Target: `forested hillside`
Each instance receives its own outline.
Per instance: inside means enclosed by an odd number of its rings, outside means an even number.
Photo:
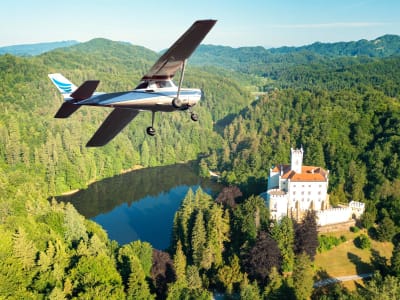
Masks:
[[[266,49],[262,47],[245,47],[235,48],[224,46],[201,45],[192,58],[193,63],[197,64],[208,64],[214,66],[219,66],[253,75],[270,76],[275,72],[286,70],[291,66],[307,64],[313,62],[321,62],[329,64],[330,60],[342,57],[351,57],[380,58],[398,55],[400,54],[400,36],[392,35],[386,35],[371,41],[361,40],[356,42],[320,43],[299,47],[283,47],[270,49]]]
[[[396,202],[400,200],[397,188],[400,178],[400,165],[399,161],[400,149],[400,98],[400,57],[394,57],[364,62],[342,59],[328,65],[316,64],[294,67],[279,75],[279,81],[287,88],[273,91],[262,97],[240,113],[225,129],[224,134],[225,145],[219,152],[217,165],[215,161],[215,152],[210,155],[210,165],[224,171],[223,175],[226,181],[233,184],[249,184],[249,179],[264,182],[271,165],[289,162],[290,147],[304,146],[305,152],[305,164],[319,165],[330,170],[331,201],[335,203],[350,200],[364,201],[369,200],[387,207],[388,199]],[[397,209],[392,208],[390,214],[394,221],[399,222]]]
[[[248,299],[303,299],[311,297],[314,271],[311,266],[318,244],[315,219],[312,214],[298,224],[287,218],[280,223],[269,223],[267,209],[263,200],[255,195],[264,190],[269,169],[272,165],[289,162],[290,146],[305,148],[305,164],[318,165],[330,170],[330,197],[332,204],[354,200],[367,202],[367,211],[361,223],[377,239],[390,242],[400,227],[400,62],[396,36],[386,36],[376,40],[331,45],[315,44],[301,48],[266,50],[260,47],[235,49],[216,46],[202,46],[190,62],[185,78],[185,86],[201,88],[206,96],[196,109],[200,117],[199,123],[191,122],[187,113],[156,114],[157,135],[149,138],[144,131],[151,121],[150,113],[142,113],[107,146],[93,149],[84,148],[85,144],[107,115],[107,109],[83,108],[66,120],[52,118],[63,100],[48,79],[47,73],[60,72],[77,85],[87,79],[100,79],[99,91],[109,92],[132,89],[159,56],[146,48],[99,39],[28,58],[0,55],[0,273],[0,297],[29,298],[101,298],[105,295],[117,299],[209,299],[213,290]],[[175,216],[171,248],[166,252],[152,249],[151,245],[138,241],[125,245],[110,241],[102,228],[79,215],[72,205],[46,200],[63,192],[84,187],[91,181],[112,176],[139,165],[144,167],[171,164],[198,159],[201,174],[208,175],[208,169],[220,172],[222,181],[228,185],[238,185],[244,194],[237,187],[229,186],[214,200],[201,191],[189,192]],[[336,289],[319,291],[327,297],[372,298],[382,289],[398,285],[400,248],[395,246],[392,263],[379,262],[383,271],[362,289],[354,293]]]

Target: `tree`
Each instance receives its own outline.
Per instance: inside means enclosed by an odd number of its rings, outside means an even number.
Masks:
[[[19,228],[17,232],[13,235],[13,255],[18,258],[22,266],[22,269],[27,270],[25,271],[32,269],[35,265],[35,261],[37,253],[37,250],[33,242],[29,238],[24,228]]]
[[[168,253],[159,250],[153,249],[153,256],[152,258],[153,262],[151,270],[151,276],[156,293],[158,298],[163,298],[166,296],[168,285],[175,281],[178,281],[174,273],[174,263]],[[182,275],[185,276],[185,274]]]
[[[175,272],[176,276],[176,281],[179,282],[179,281],[186,282],[186,267],[187,263],[185,254],[183,253],[181,241],[179,239],[177,245],[173,263],[174,263]]]
[[[230,226],[229,225],[229,213],[227,209],[224,213],[222,208],[217,204],[213,204],[208,212],[207,233],[207,249],[209,249],[211,257],[210,259],[213,264],[217,267],[223,264],[223,259],[222,255],[225,249],[224,243],[229,241]]]
[[[283,293],[282,288],[283,284],[283,280],[282,276],[278,272],[276,267],[273,267],[270,272],[268,276],[268,284],[266,285],[265,286],[263,294],[265,300],[266,299],[282,299],[286,296]]]
[[[201,289],[202,287],[202,282],[200,277],[199,270],[195,265],[189,265],[187,268],[186,272],[186,276],[187,286],[189,289]]]
[[[392,252],[391,260],[391,264],[390,268],[393,275],[397,277],[400,277],[400,243],[397,243],[394,248]]]
[[[224,187],[217,197],[215,201],[222,204],[226,207],[234,208],[236,205],[235,199],[240,197],[242,196],[242,192],[240,190],[237,186],[231,186],[227,187]]]
[[[259,283],[263,285],[267,282],[268,276],[272,268],[280,269],[281,265],[281,253],[278,246],[277,242],[273,239],[265,232],[261,231],[258,236],[256,241],[254,245],[247,254],[244,259],[244,266],[246,271],[251,279],[256,279]]]
[[[313,290],[313,286],[314,282],[313,279],[314,273],[311,265],[311,261],[309,255],[305,251],[296,256],[294,268],[292,277],[293,279],[293,284],[294,292],[296,299],[301,300],[306,300],[310,298]]]
[[[371,280],[367,282],[364,289],[362,289],[360,293],[363,298],[368,300],[381,299],[400,299],[400,278],[387,275],[386,277],[382,277],[379,272],[375,272]]]
[[[231,239],[236,243],[239,249],[244,243],[252,243],[256,240],[258,231],[266,228],[269,221],[269,215],[264,200],[260,197],[251,196],[247,199],[241,204],[233,211],[233,226],[234,238]]]
[[[301,223],[297,223],[295,226],[295,245],[294,249],[296,254],[300,254],[304,252],[309,256],[312,261],[314,260],[319,243],[318,242],[318,236],[316,218],[315,211],[308,210],[306,214]]]
[[[254,283],[249,283],[249,282],[246,276],[245,277],[242,284],[241,283],[240,295],[240,299],[247,300],[256,300],[261,299],[259,288],[257,284],[257,281],[252,282]]]
[[[192,258],[193,262],[195,265],[200,267],[202,261],[205,248],[206,240],[206,234],[203,216],[203,212],[201,210],[197,213],[193,229],[191,238]]]
[[[243,279],[243,273],[242,275],[240,268],[239,259],[236,255],[232,255],[234,256],[230,258],[230,262],[229,265],[225,265],[221,268],[218,271],[218,277],[219,281],[223,284],[226,289],[226,292],[231,295],[234,289],[234,284],[240,283]]]
[[[380,241],[391,241],[393,237],[396,233],[396,227],[393,221],[389,216],[385,216],[379,224],[377,230],[377,236]]]
[[[294,231],[293,222],[291,218],[285,216],[278,222],[272,223],[273,225],[271,229],[271,234],[272,238],[276,241],[281,252],[282,260],[282,272],[290,272],[293,270],[294,258],[295,257],[293,247],[294,249]]]
[[[129,276],[128,283],[128,287],[126,292],[127,294],[127,299],[133,299],[131,300],[140,299],[154,299],[155,297],[151,295],[149,287],[146,281],[146,276],[141,264],[138,258],[132,255],[131,260],[131,265],[132,271]]]

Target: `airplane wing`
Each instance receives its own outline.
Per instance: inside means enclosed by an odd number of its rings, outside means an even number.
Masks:
[[[158,60],[145,76],[143,76],[142,80],[157,79],[168,79],[174,77],[176,72],[182,65],[184,61],[190,56],[215,24],[217,20],[199,20],[194,23]]]
[[[86,147],[95,147],[102,146],[106,144],[118,134],[131,120],[136,117],[139,112],[135,110],[123,109],[115,108],[108,116],[87,144]]]

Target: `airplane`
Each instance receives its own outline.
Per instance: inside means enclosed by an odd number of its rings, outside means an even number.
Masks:
[[[114,108],[86,145],[88,147],[97,147],[105,145],[110,141],[132,120],[137,116],[140,111],[150,111],[152,115],[151,126],[147,127],[146,131],[149,136],[155,136],[154,121],[156,112],[170,112],[178,110],[189,110],[192,121],[198,121],[198,115],[191,110],[200,101],[202,94],[201,89],[182,88],[182,84],[187,60],[215,24],[217,20],[198,20],[162,55],[147,73],[141,79],[140,83],[131,91],[108,93],[95,92],[100,80],[88,80],[78,87],[77,87],[60,73],[47,74],[62,95],[65,100],[55,115],[54,118],[67,118],[83,105],[108,107]],[[180,77],[178,87],[172,80],[178,70],[180,70]]]

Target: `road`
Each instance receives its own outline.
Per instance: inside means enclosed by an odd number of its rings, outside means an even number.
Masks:
[[[316,288],[339,282],[352,281],[367,278],[372,277],[373,274],[371,273],[364,273],[366,274],[361,274],[345,276],[329,278],[319,281],[314,283],[314,288]]]

